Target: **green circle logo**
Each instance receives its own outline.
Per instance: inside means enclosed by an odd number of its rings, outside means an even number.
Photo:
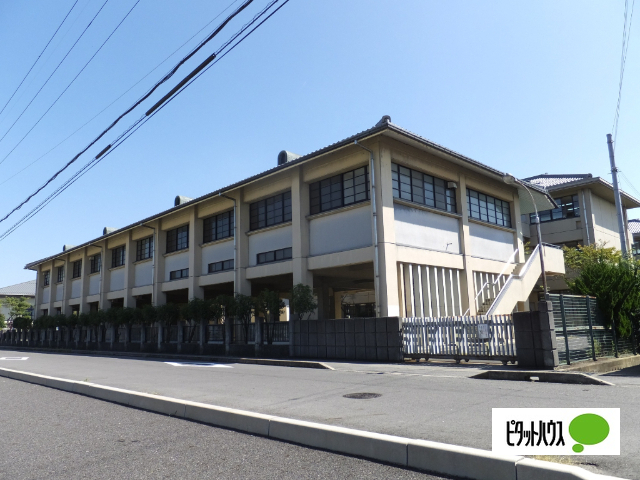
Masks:
[[[610,432],[610,428],[608,422],[601,416],[594,414],[584,414],[578,416],[572,420],[569,426],[569,432],[572,438],[578,443],[573,446],[573,451],[580,454],[584,449],[584,445],[595,445],[605,440]]]

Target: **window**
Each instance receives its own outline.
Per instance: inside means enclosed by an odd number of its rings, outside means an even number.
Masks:
[[[91,257],[90,258],[90,273],[96,273],[101,271],[101,254],[98,254]]]
[[[636,241],[636,242],[632,244],[632,255],[635,256],[640,256],[640,241]]]
[[[64,281],[64,266],[60,267],[57,267],[57,283],[60,283]]]
[[[79,261],[74,261],[72,267],[72,278],[77,278],[81,277],[82,271],[82,260],[77,260]]]
[[[186,268],[184,269],[176,270],[170,272],[170,280],[175,280],[183,278],[188,278],[189,276],[189,270],[190,269]]]
[[[511,227],[510,207],[509,203],[473,190],[467,189],[467,201],[469,213],[469,217],[493,224],[507,227]]]
[[[292,257],[292,247],[257,254],[257,263],[262,264],[274,262],[291,259]]]
[[[49,286],[50,284],[50,271],[47,271],[43,272],[43,286]]]
[[[291,193],[290,191],[250,204],[250,230],[254,230],[291,221],[292,220],[291,205]]]
[[[368,168],[366,166],[310,184],[310,213],[313,214],[331,210],[352,204],[368,200],[369,198],[369,185]]]
[[[234,268],[234,259],[212,263],[208,265],[208,273],[215,273],[224,271],[233,270]]]
[[[186,249],[188,249],[189,245],[189,227],[190,226],[186,225],[172,230],[167,231],[167,236],[166,253],[169,253]]]
[[[447,188],[447,181],[392,163],[392,185],[394,198],[397,198],[421,204],[430,207],[454,213],[457,213],[456,196],[456,192],[454,188]]]
[[[203,243],[207,243],[212,241],[219,240],[224,238],[233,237],[234,233],[234,218],[233,211],[229,211],[212,217],[205,218],[203,222]]]
[[[112,250],[112,261],[111,268],[113,268],[121,266],[125,264],[125,246],[121,246],[116,248]]]
[[[578,195],[571,195],[554,199],[558,206],[558,208],[539,212],[539,216],[541,223],[557,220],[571,218],[579,218],[580,215],[578,199]],[[530,223],[535,223],[535,212],[530,215]]]
[[[148,259],[153,256],[153,236],[147,238],[136,241],[136,261]]]

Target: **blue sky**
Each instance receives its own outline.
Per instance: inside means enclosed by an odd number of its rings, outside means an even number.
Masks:
[[[21,228],[0,243],[0,287],[35,278],[35,273],[23,270],[25,263],[59,252],[64,244],[79,244],[101,235],[103,226],[121,227],[172,206],[175,194],[196,197],[274,166],[280,149],[305,154],[372,126],[386,113],[398,125],[495,168],[523,177],[543,173],[590,173],[610,179],[605,135],[611,131],[618,90],[624,1],[472,1],[291,0],[277,14],[140,129],[136,134]],[[219,19],[78,133],[16,177],[7,179],[50,149],[120,96],[233,1],[140,0],[130,16],[46,117],[0,167],[0,212],[2,216],[76,153],[136,99],[218,23]],[[0,2],[0,105],[1,109],[75,0]],[[110,0],[37,99],[0,144],[0,159],[6,155],[55,99],[136,1]],[[640,25],[635,25],[630,38],[616,151],[619,166],[629,180],[622,180],[622,187],[638,197],[631,185],[640,190],[640,63],[638,59]],[[57,37],[0,118],[1,137],[105,0],[80,0]],[[268,2],[257,1],[175,77],[172,86]],[[137,112],[126,119],[54,184],[54,189],[141,115]],[[15,215],[0,225],[2,233],[23,215]],[[640,217],[640,208],[629,216]]]

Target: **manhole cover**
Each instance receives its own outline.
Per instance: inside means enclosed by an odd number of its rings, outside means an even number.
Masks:
[[[357,399],[370,399],[377,398],[381,396],[381,394],[373,393],[351,393],[353,394],[349,394],[343,395],[344,398]]]

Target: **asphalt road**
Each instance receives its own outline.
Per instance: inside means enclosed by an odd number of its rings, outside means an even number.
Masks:
[[[616,386],[590,386],[482,380],[468,378],[486,366],[472,364],[457,366],[453,363],[386,365],[333,363],[334,370],[322,370],[238,364],[211,366],[175,366],[156,360],[2,351],[2,356],[29,356],[27,361],[0,361],[0,366],[49,375],[257,412],[402,436],[491,450],[491,407],[621,407],[622,428],[621,457],[581,456],[573,457],[578,464],[593,471],[633,479],[640,479],[640,435],[637,430],[640,420],[640,374],[637,370],[602,376]],[[378,399],[361,400],[344,398],[345,394],[362,392],[382,394]]]
[[[4,412],[1,425],[3,453],[0,457],[0,478],[16,480],[29,479],[205,479],[274,479],[285,480],[337,478],[342,479],[363,479],[436,480],[440,478],[418,472],[221,429],[139,410],[5,378],[0,378],[0,398]]]

